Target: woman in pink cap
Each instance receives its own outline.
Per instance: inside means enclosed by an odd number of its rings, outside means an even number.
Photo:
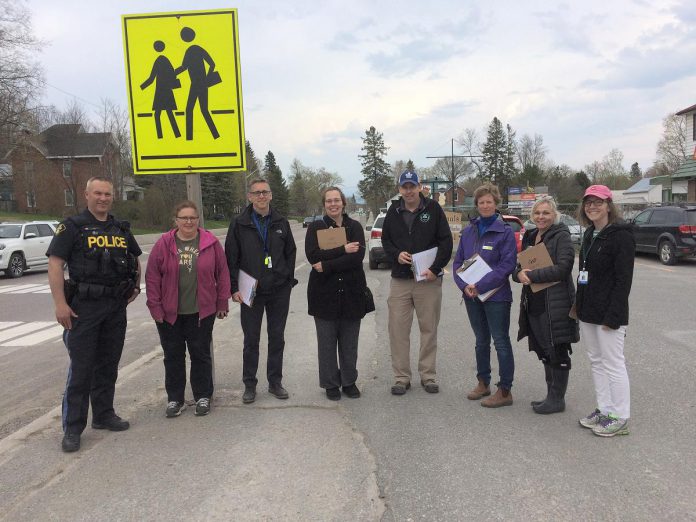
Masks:
[[[603,185],[592,185],[586,189],[578,214],[580,222],[588,227],[582,241],[579,258],[579,270],[576,300],[576,310],[579,321],[581,337],[588,351],[596,394],[597,406],[593,412],[579,421],[582,426],[591,429],[595,435],[606,437],[629,434],[628,423],[630,415],[630,386],[624,358],[624,342],[628,320],[628,301],[633,275],[635,244],[632,226],[622,221],[612,200],[611,190]]]

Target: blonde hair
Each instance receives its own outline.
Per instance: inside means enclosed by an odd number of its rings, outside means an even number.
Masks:
[[[549,206],[554,214],[554,224],[558,224],[560,221],[560,214],[558,211],[557,206],[555,201],[552,197],[548,196],[544,196],[536,200],[531,209],[532,221],[535,210],[542,204],[545,204]]]

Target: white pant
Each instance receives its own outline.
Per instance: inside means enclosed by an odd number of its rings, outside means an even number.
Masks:
[[[603,328],[602,326],[579,321],[581,338],[586,347],[591,366],[598,408],[605,415],[611,413],[622,419],[628,419],[630,415],[630,386],[624,358],[624,343],[626,332],[626,326],[622,326],[616,330]]]

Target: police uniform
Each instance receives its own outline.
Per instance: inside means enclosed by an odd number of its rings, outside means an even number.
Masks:
[[[56,256],[67,262],[70,280],[66,282],[66,300],[77,317],[72,319],[72,329],[65,331],[64,338],[70,357],[70,365],[63,402],[62,421],[64,433],[80,434],[86,426],[90,399],[91,397],[93,424],[99,424],[115,417],[113,405],[115,384],[126,331],[126,305],[138,280],[137,269],[137,258],[142,252],[132,234],[128,223],[119,221],[109,215],[106,221],[99,221],[87,210],[59,224],[46,256]]]

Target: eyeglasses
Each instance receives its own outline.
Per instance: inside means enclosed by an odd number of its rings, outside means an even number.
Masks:
[[[254,191],[248,193],[254,197],[267,196],[271,195],[272,192],[269,190],[264,190],[260,191]]]
[[[188,222],[194,222],[200,218],[198,216],[194,217],[188,216],[177,216],[176,219],[181,221]]]
[[[589,199],[584,201],[584,207],[588,208],[593,207],[599,207],[603,206],[606,201],[601,199]]]
[[[326,201],[325,199],[325,204],[338,204],[342,203],[342,200],[340,199],[327,199]]]

